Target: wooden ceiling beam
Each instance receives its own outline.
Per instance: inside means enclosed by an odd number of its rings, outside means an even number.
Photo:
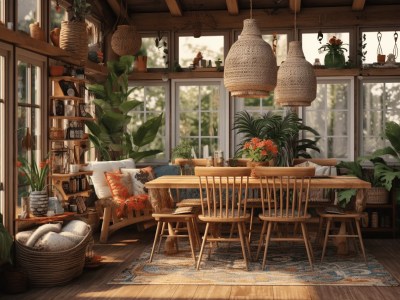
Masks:
[[[290,9],[294,14],[294,12],[298,13],[300,12],[301,4],[301,0],[289,0],[289,5]]]
[[[239,13],[239,11],[238,0],[226,0],[226,3],[228,11],[230,15],[238,15]]]
[[[182,16],[182,10],[180,5],[178,1],[179,0],[165,0],[165,1],[172,16]]]
[[[365,2],[365,0],[353,0],[352,9],[354,11],[359,11],[364,10]]]
[[[119,0],[107,0],[107,2],[118,19],[118,17],[125,19],[129,22],[130,22],[129,17],[127,14],[127,10],[125,9],[124,4],[127,5],[123,0],[122,3],[123,4],[121,7],[121,1]]]

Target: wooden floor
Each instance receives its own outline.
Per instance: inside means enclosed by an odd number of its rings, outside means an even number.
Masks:
[[[141,253],[144,247],[152,242],[154,232],[150,230],[138,233],[135,227],[122,229],[112,236],[108,244],[95,244],[95,253],[105,257],[104,265],[97,269],[87,270],[79,277],[66,286],[49,288],[31,288],[26,293],[17,295],[8,295],[0,294],[0,299],[87,299],[91,298],[96,299],[330,299],[338,299],[343,300],[352,299],[356,300],[365,299],[381,300],[386,299],[400,300],[400,287],[361,287],[327,286],[214,286],[192,285],[108,285],[107,282],[118,272],[123,268],[122,263],[130,260]],[[366,247],[395,277],[400,283],[400,239],[365,239]]]

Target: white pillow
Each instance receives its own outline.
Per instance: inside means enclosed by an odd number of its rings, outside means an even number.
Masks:
[[[61,232],[60,235],[67,238],[73,242],[75,246],[76,245],[79,244],[84,238],[84,236],[77,235],[71,232]]]
[[[317,164],[310,161],[305,161],[305,162],[295,165],[295,167],[315,167],[315,176],[327,176],[332,175],[331,172],[331,167],[329,166],[322,166]]]
[[[82,221],[78,220],[72,220],[66,225],[62,228],[61,232],[69,232],[77,235],[84,236],[88,233],[90,229],[90,225]]]
[[[33,247],[39,238],[40,238],[45,234],[49,232],[60,232],[61,228],[61,224],[59,223],[55,223],[57,224],[46,224],[42,225],[36,229],[32,235],[29,238],[26,243],[26,246],[31,247]]]
[[[32,235],[34,231],[21,231],[16,234],[16,240],[20,243],[24,245],[26,245],[26,243],[30,236]]]
[[[111,191],[107,183],[104,172],[111,172],[119,170],[121,168],[134,168],[135,166],[134,160],[131,158],[123,160],[117,161],[95,161],[89,162],[87,166],[83,169],[86,171],[93,171],[91,178],[92,184],[93,184],[96,195],[99,199],[104,198],[112,197]]]
[[[70,239],[59,234],[54,232],[48,232],[36,242],[34,248],[35,248],[42,251],[51,252],[61,251],[70,249],[74,247],[75,243]],[[51,263],[51,261],[48,262]]]

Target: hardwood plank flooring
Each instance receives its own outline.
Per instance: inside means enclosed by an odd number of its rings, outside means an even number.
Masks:
[[[57,299],[149,299],[197,299],[201,300],[210,299],[214,300],[219,299],[297,299],[328,300],[335,299],[348,300],[371,299],[385,299],[394,300],[400,299],[400,287],[367,287],[345,286],[224,286],[202,285],[110,285],[106,284],[114,275],[122,270],[124,261],[131,261],[133,257],[138,256],[147,245],[151,244],[154,236],[154,230],[138,232],[134,225],[120,230],[112,235],[108,244],[101,244],[97,242],[100,234],[96,234],[94,247],[95,253],[104,257],[104,263],[100,268],[85,270],[81,276],[64,286],[49,288],[31,288],[25,294],[12,295],[0,294],[0,299],[36,299],[40,300]],[[389,270],[396,279],[400,281],[400,239],[365,239],[366,249],[374,254],[377,259]]]

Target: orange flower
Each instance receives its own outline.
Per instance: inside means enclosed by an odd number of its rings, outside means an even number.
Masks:
[[[270,160],[277,155],[278,151],[278,148],[272,140],[262,140],[258,138],[253,138],[249,141],[244,143],[242,151],[242,153],[245,157],[249,158],[253,161],[268,161]]]
[[[23,165],[21,161],[17,161],[16,165],[18,168],[23,166],[21,165]]]
[[[39,164],[39,168],[42,169],[46,166],[47,162],[46,164],[46,161],[41,161]]]

